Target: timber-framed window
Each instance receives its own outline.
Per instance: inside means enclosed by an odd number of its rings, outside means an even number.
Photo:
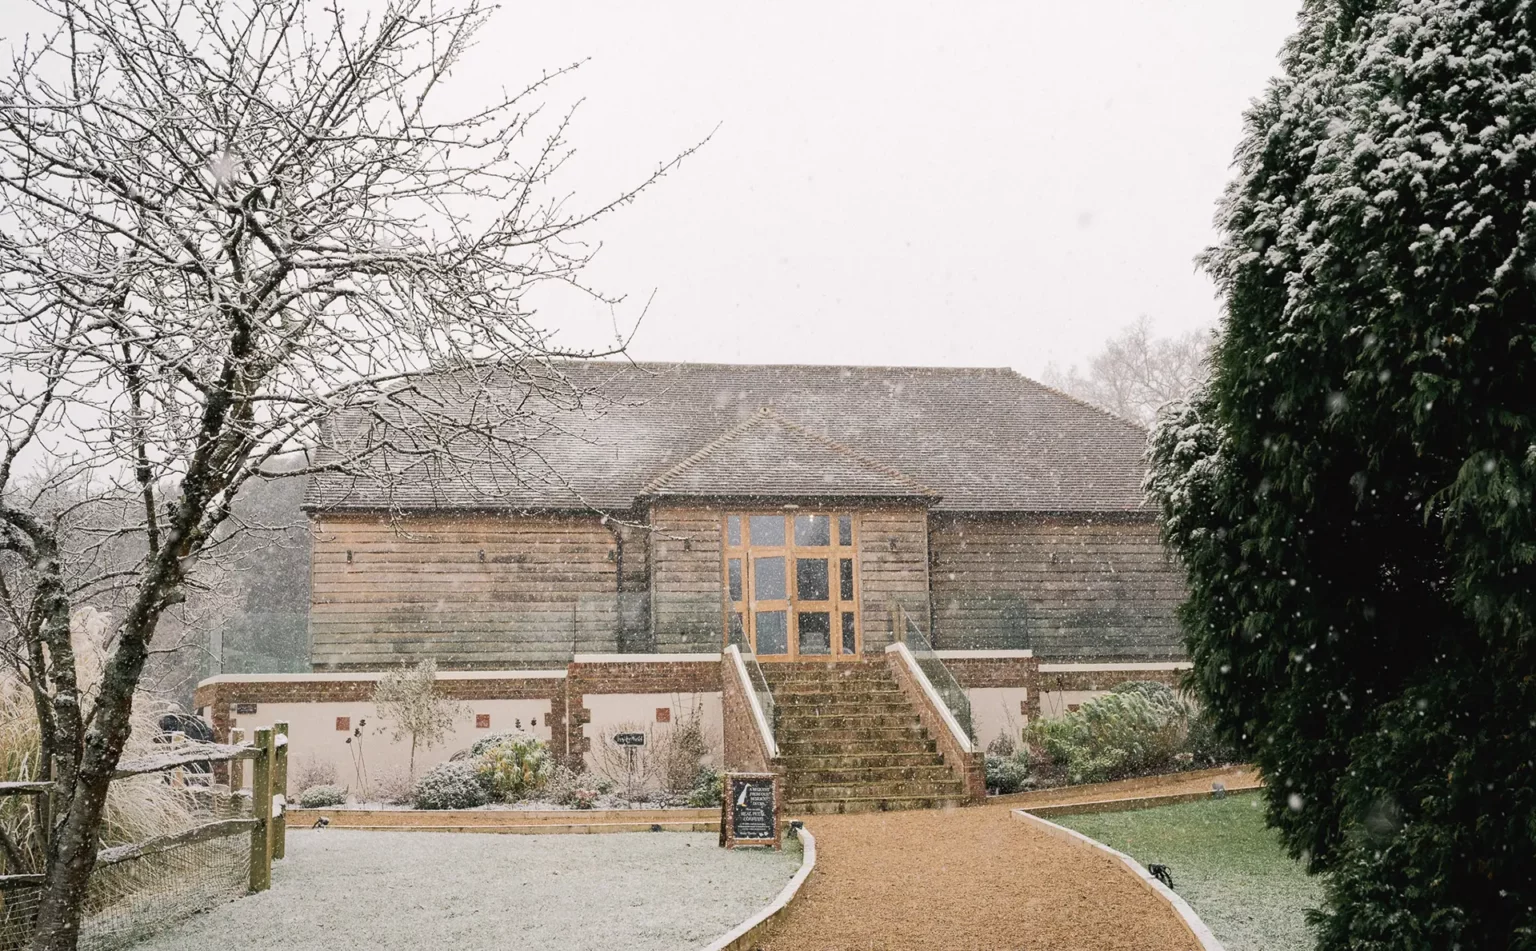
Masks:
[[[857,658],[860,647],[860,594],[857,549],[858,519],[848,513],[795,511],[772,513],[729,513],[723,516],[724,643],[749,644],[760,660],[834,660]]]

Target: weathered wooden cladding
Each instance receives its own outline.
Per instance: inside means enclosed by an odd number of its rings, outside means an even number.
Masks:
[[[859,564],[862,600],[863,652],[879,654],[893,641],[893,605],[899,607],[922,627],[927,627],[929,586],[928,555],[928,518],[925,508],[913,506],[859,511]]]
[[[1174,611],[1184,596],[1183,578],[1160,542],[1155,520],[1141,515],[1016,515],[990,514],[934,514],[929,523],[934,627],[937,647],[956,649],[1032,648],[1039,657],[1085,658],[1166,659],[1182,656],[1181,639]]]
[[[721,510],[705,507],[687,507],[657,504],[650,511],[651,616],[655,650],[661,652],[720,651],[723,639],[723,602]]]
[[[315,522],[310,623],[312,663],[316,669],[367,668],[435,657],[443,667],[508,668],[564,664],[572,652],[617,650],[619,622],[618,551],[615,536],[597,515],[424,514],[397,516],[318,516]]]
[[[315,669],[375,669],[430,656],[453,669],[503,669],[559,666],[574,652],[714,652],[721,648],[723,628],[721,516],[740,505],[657,503],[651,509],[605,520],[595,515],[517,515],[319,516],[316,521],[310,625]],[[893,638],[893,607],[899,607],[920,626],[933,625],[935,646],[953,649],[1031,648],[1042,658],[1164,660],[1182,657],[1174,609],[1184,595],[1181,574],[1165,554],[1152,519],[1133,515],[930,514],[920,505],[847,506],[857,517],[862,650],[878,654]]]

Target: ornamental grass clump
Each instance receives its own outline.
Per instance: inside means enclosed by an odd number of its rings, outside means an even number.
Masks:
[[[131,843],[185,830],[199,822],[197,802],[184,789],[166,782],[163,774],[135,776],[114,781],[109,786],[100,831],[100,845],[109,846]],[[0,782],[30,782],[49,778],[41,765],[41,740],[34,699],[29,687],[15,674],[0,670]],[[31,796],[0,797],[0,832],[13,847],[0,849],[0,874],[36,874],[45,868],[43,836],[36,823],[37,813]],[[71,639],[76,656],[80,690],[87,703],[95,702],[105,661],[104,640],[109,629],[104,616],[85,608],[71,619]],[[160,737],[159,717],[173,710],[171,703],[144,688],[137,693],[130,718],[131,732],[124,746],[124,760],[164,752],[166,748],[155,741]]]
[[[487,794],[472,764],[459,761],[449,761],[432,768],[416,784],[413,797],[416,808],[435,810],[473,808],[487,803]]]
[[[1079,709],[1060,717],[1033,721],[1025,731],[1026,746],[1042,754],[1071,783],[1100,782],[1172,768],[1185,750],[1191,710],[1166,684],[1147,682],[1132,682],[1117,686],[1112,692],[1084,703]]]
[[[472,761],[478,780],[491,798],[501,801],[514,801],[528,797],[544,788],[553,773],[554,765],[543,742],[527,735],[514,734],[504,736],[494,743],[486,745]]]

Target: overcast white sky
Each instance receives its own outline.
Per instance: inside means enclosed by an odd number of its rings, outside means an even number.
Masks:
[[[568,346],[604,346],[653,299],[630,350],[639,359],[715,361],[1009,366],[1036,375],[1049,362],[1080,363],[1118,329],[1145,313],[1163,334],[1215,324],[1218,304],[1191,259],[1215,237],[1211,222],[1239,135],[1242,110],[1277,70],[1277,56],[1302,0],[1102,0],[1098,2],[820,3],[731,4],[677,0],[557,0],[504,4],[451,84],[452,95],[484,100],[490,87],[521,87],[545,70],[589,60],[548,94],[552,110],[583,100],[571,138],[579,152],[560,181],[579,205],[606,199],[712,131],[715,137],[676,173],[594,230],[605,244],[590,277],[602,290],[630,295],[616,316],[565,300],[540,309],[540,320]],[[36,11],[21,8],[6,34],[35,28]],[[360,13],[377,0],[347,0]]]
[[[723,4],[670,2],[560,2],[504,6],[458,81],[516,84],[539,69],[592,58],[557,89],[551,103],[585,98],[572,139],[581,152],[565,181],[580,197],[597,198],[720,126],[713,140],[677,174],[598,229],[606,243],[593,273],[600,286],[630,294],[625,320],[656,292],[630,352],[638,358],[755,362],[825,362],[1010,366],[1036,374],[1048,360],[1079,362],[1116,329],[1146,313],[1163,333],[1214,324],[1218,306],[1191,258],[1214,238],[1211,220],[1240,131],[1241,111],[1277,69],[1276,54],[1293,26],[1300,0],[1200,0],[1060,2]],[[599,342],[612,325],[563,307],[541,312],[569,343]]]

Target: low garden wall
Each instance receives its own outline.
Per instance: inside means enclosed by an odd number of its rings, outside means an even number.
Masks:
[[[614,757],[613,736],[619,732],[644,734],[644,749],[659,749],[684,722],[699,728],[706,742],[705,765],[722,766],[733,749],[744,765],[772,769],[772,763],[757,764],[747,742],[745,698],[726,696],[721,654],[578,654],[564,668],[547,670],[447,671],[437,674],[437,687],[443,696],[462,704],[447,740],[416,752],[415,771],[418,776],[487,735],[520,732],[544,742],[554,760],[578,771],[611,772]],[[371,700],[383,672],[333,672],[329,673],[217,676],[201,682],[195,693],[197,712],[212,724],[218,741],[227,741],[231,730],[259,722],[288,721],[302,754],[294,764],[289,796],[302,791],[310,781],[331,781],[354,790],[399,786],[408,769],[409,743],[397,740]],[[1048,663],[1023,650],[960,650],[937,652],[970,699],[977,743],[984,748],[1004,736],[1017,743],[1031,719],[1056,717],[1124,682],[1142,680],[1174,684],[1187,663]],[[730,718],[740,729],[730,733],[726,706],[740,706]]]
[[[1040,714],[1039,694],[1036,686],[1040,661],[1030,650],[939,650],[935,652],[966,693],[971,705],[975,737],[983,748],[1000,736],[1005,735],[1017,740],[1024,724],[1031,718]]]
[[[1188,662],[1164,662],[1048,663],[1039,664],[1036,683],[1037,691],[1036,712],[1045,717],[1059,716],[1096,697],[1101,696],[1119,684],[1132,681],[1156,681],[1176,687],[1183,672],[1192,666]]]
[[[723,742],[719,654],[579,655],[562,670],[447,671],[437,674],[437,688],[444,697],[462,704],[447,741],[415,753],[417,776],[488,735],[520,731],[544,742],[557,761],[579,769],[600,770],[602,740],[616,732],[641,732],[652,749],[677,727],[696,717],[710,752],[705,761],[718,764]],[[333,774],[335,783],[357,789],[379,785],[397,785],[410,760],[409,742],[397,740],[371,699],[384,672],[220,675],[200,682],[193,696],[197,714],[212,724],[217,741],[227,743],[231,729],[280,720],[289,722],[300,754],[291,771],[290,796],[303,790],[307,777]]]

